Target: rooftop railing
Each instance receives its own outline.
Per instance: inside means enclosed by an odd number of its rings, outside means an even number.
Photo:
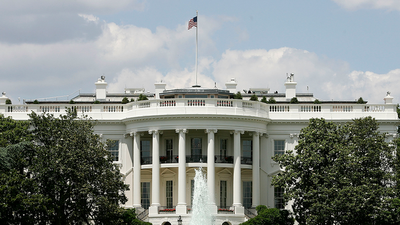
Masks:
[[[235,99],[183,99],[156,99],[144,101],[133,102],[126,104],[114,104],[110,103],[102,104],[75,104],[48,104],[44,103],[38,104],[10,105],[0,105],[0,112],[7,116],[11,116],[16,119],[28,119],[27,115],[32,111],[38,113],[49,113],[58,114],[65,113],[65,108],[73,108],[79,113],[83,113],[97,120],[107,119],[112,120],[117,120],[134,117],[147,116],[194,114],[225,115],[235,115],[275,119],[307,119],[315,117],[322,117],[332,119],[343,119],[356,118],[370,116],[380,119],[397,119],[396,104],[351,104],[347,103],[339,104],[281,104],[266,104],[261,102]]]

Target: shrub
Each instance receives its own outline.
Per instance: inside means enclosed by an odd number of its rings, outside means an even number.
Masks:
[[[258,101],[258,99],[257,95],[253,94],[250,99],[250,101]]]
[[[148,100],[147,96],[142,94],[140,94],[138,100],[139,101]]]
[[[317,98],[314,102],[314,104],[321,104],[321,103]]]
[[[12,101],[9,99],[7,99],[5,103],[8,104],[12,104]]]
[[[264,95],[261,101],[261,102],[266,103],[268,103],[265,96]]]
[[[71,99],[69,102],[69,104],[75,104],[75,102]]]
[[[357,102],[357,104],[364,104],[367,102],[365,101],[364,101],[362,97],[360,97]]]
[[[268,104],[275,104],[276,102],[276,101],[272,96],[270,99],[269,97]]]
[[[124,104],[130,103],[129,102],[129,101],[127,97],[125,97],[123,98],[121,103]]]
[[[35,99],[33,102],[33,104],[39,104],[39,101]]]
[[[100,101],[96,100],[95,99],[94,104],[100,104]]]
[[[290,100],[290,104],[298,104],[299,102],[297,98],[295,97],[294,97]]]
[[[240,92],[236,92],[238,93],[234,94],[234,99],[242,99],[242,96]]]

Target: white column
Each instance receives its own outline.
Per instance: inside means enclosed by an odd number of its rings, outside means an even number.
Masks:
[[[207,176],[208,190],[210,206],[211,213],[216,214],[217,212],[217,207],[215,201],[215,139],[215,135],[214,135],[217,131],[217,129],[207,129],[206,132],[208,135],[208,147],[207,168]]]
[[[153,135],[152,140],[152,190],[151,195],[152,203],[150,208],[149,209],[149,214],[158,214],[158,206],[160,206],[160,170],[159,149],[159,131],[157,130],[153,130],[148,133]]]
[[[244,133],[244,131],[240,130],[235,130],[234,133],[234,159],[233,190],[233,206],[235,206],[235,214],[243,213],[244,211],[243,206],[242,208],[241,191],[241,139],[240,135]]]
[[[252,207],[256,207],[256,206],[260,205],[260,172],[259,168],[260,168],[259,162],[260,156],[260,142],[259,133],[254,131],[253,136],[253,153],[252,158],[253,162],[252,169]]]
[[[178,160],[178,192],[178,203],[176,207],[176,214],[187,214],[186,192],[186,147],[185,149],[186,143],[186,136],[187,130],[185,129],[176,129],[176,133],[180,134],[179,135]]]
[[[133,207],[138,208],[142,207],[141,206],[141,169],[140,148],[140,135],[138,132],[134,132],[129,135],[134,136],[133,145],[133,164],[134,170],[133,189]]]

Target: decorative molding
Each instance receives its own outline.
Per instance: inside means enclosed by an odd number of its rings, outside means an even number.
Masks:
[[[182,133],[188,133],[188,129],[184,128],[185,129],[175,129],[176,133],[184,132]]]
[[[292,140],[294,137],[297,137],[298,139],[299,135],[298,133],[290,133],[290,135],[289,135]]]
[[[207,129],[206,128],[205,133],[211,133],[212,132],[213,133],[217,133],[218,131],[218,129]]]

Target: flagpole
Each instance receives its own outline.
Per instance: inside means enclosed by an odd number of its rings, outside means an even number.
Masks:
[[[197,80],[198,64],[198,33],[199,25],[198,10],[196,10],[197,23],[196,30],[196,60],[195,71],[195,75],[196,87],[197,85]]]

